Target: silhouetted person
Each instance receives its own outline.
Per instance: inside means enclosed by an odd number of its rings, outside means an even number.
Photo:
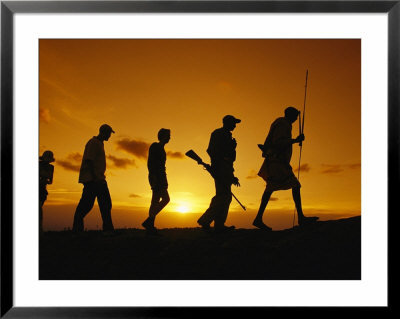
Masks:
[[[39,231],[42,232],[43,230],[43,205],[47,198],[48,193],[47,189],[47,185],[52,183],[53,180],[54,166],[50,163],[55,161],[54,156],[52,151],[46,150],[39,158]]]
[[[266,181],[266,188],[263,194],[257,216],[253,222],[253,225],[261,229],[270,230],[272,229],[262,222],[263,214],[273,191],[292,189],[292,194],[295,204],[298,216],[299,225],[303,225],[307,223],[315,222],[319,217],[308,217],[304,216],[301,203],[300,190],[301,185],[293,172],[290,162],[292,154],[292,145],[301,142],[306,138],[301,133],[296,139],[292,139],[292,125],[297,119],[299,115],[299,111],[293,107],[289,107],[285,109],[285,116],[277,119],[271,125],[270,130],[263,146],[262,146],[264,162],[258,174]]]
[[[76,209],[73,224],[73,231],[79,232],[84,230],[84,218],[90,211],[93,207],[96,197],[99,206],[103,223],[103,231],[110,231],[114,230],[111,214],[112,203],[105,176],[106,166],[106,159],[104,147],[104,141],[108,141],[112,133],[115,133],[109,125],[104,124],[100,127],[98,136],[92,137],[86,144],[82,160],[79,177],[79,182],[84,185],[81,199]]]
[[[158,138],[159,142],[155,142],[149,147],[148,160],[147,164],[149,173],[148,176],[149,181],[152,191],[152,198],[149,210],[149,217],[141,224],[147,231],[156,231],[156,227],[154,225],[156,215],[169,203],[170,199],[168,192],[168,185],[166,173],[166,153],[164,147],[170,140],[170,129],[161,128],[158,133]]]
[[[223,127],[216,129],[211,135],[207,151],[211,160],[211,171],[215,182],[216,194],[212,199],[209,207],[203,215],[199,218],[198,223],[202,228],[206,230],[210,228],[210,224],[214,221],[214,228],[217,232],[236,228],[233,226],[225,226],[230,204],[232,200],[231,185],[240,186],[238,178],[234,176],[234,171],[233,164],[236,159],[236,140],[232,136],[232,132],[235,128],[237,123],[242,122],[231,115],[223,117]]]

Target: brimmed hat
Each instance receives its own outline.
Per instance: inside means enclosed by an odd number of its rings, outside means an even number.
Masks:
[[[52,151],[47,150],[43,152],[42,156],[39,157],[40,160],[48,162],[53,162],[55,161],[54,156]]]
[[[231,115],[226,115],[223,119],[223,123],[240,123],[241,121],[242,120],[238,119]]]
[[[111,127],[111,126],[107,124],[104,124],[100,126],[99,131],[100,132],[108,132],[115,133],[115,132]]]

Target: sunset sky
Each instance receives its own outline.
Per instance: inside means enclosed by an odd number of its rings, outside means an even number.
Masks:
[[[167,157],[167,172],[171,201],[156,219],[156,226],[162,228],[185,227],[197,227],[196,220],[207,208],[215,192],[213,179],[195,162],[183,155],[192,148],[206,163],[210,161],[206,151],[211,132],[222,125],[222,117],[230,113],[241,120],[232,134],[238,143],[235,173],[241,184],[240,188],[232,187],[233,192],[247,208],[246,212],[233,200],[226,224],[250,229],[266,184],[257,174],[263,160],[256,144],[263,143],[273,120],[283,115],[284,108],[291,105],[303,110],[305,74],[309,71],[302,163],[300,175],[302,201],[305,215],[317,215],[323,220],[361,215],[361,40],[94,40],[41,40],[39,44],[40,115],[39,132],[40,155],[45,150],[52,150],[56,159],[53,184],[48,186],[49,195],[44,207],[44,230],[58,230],[71,227],[74,212],[80,198],[83,185],[78,183],[79,169],[85,144],[93,136],[97,135],[99,126],[104,123],[111,125],[115,132],[105,146],[107,157],[107,179],[113,203],[112,217],[116,228],[141,228],[141,222],[146,218],[151,196],[146,163],[149,145],[157,140],[157,132],[161,127],[171,129],[171,141],[166,145]],[[264,216],[264,222],[276,230],[292,227],[294,205],[290,190],[274,192]],[[84,221],[88,229],[101,229],[101,219],[97,204]],[[291,165],[298,168],[299,146],[294,144]],[[298,135],[298,121],[293,124],[293,138]]]

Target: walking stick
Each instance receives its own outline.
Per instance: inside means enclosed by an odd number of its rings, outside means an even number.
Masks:
[[[303,110],[303,114],[302,121],[300,117],[301,112],[299,110],[299,135],[304,134],[304,124],[306,105],[307,90],[308,74],[308,68],[306,72],[305,88],[304,103]],[[299,179],[300,173],[300,169],[302,150],[302,140],[299,144],[300,148],[299,158],[298,171],[298,181]],[[296,207],[294,211],[293,223],[293,227],[294,229]]]
[[[244,210],[246,210],[246,208],[239,200],[235,195],[231,192],[232,195],[239,204],[243,209]]]

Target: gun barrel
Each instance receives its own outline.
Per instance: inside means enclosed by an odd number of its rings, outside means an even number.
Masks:
[[[198,162],[199,164],[203,162],[201,158],[192,150],[189,150],[189,151],[185,153],[185,155],[194,160]]]

